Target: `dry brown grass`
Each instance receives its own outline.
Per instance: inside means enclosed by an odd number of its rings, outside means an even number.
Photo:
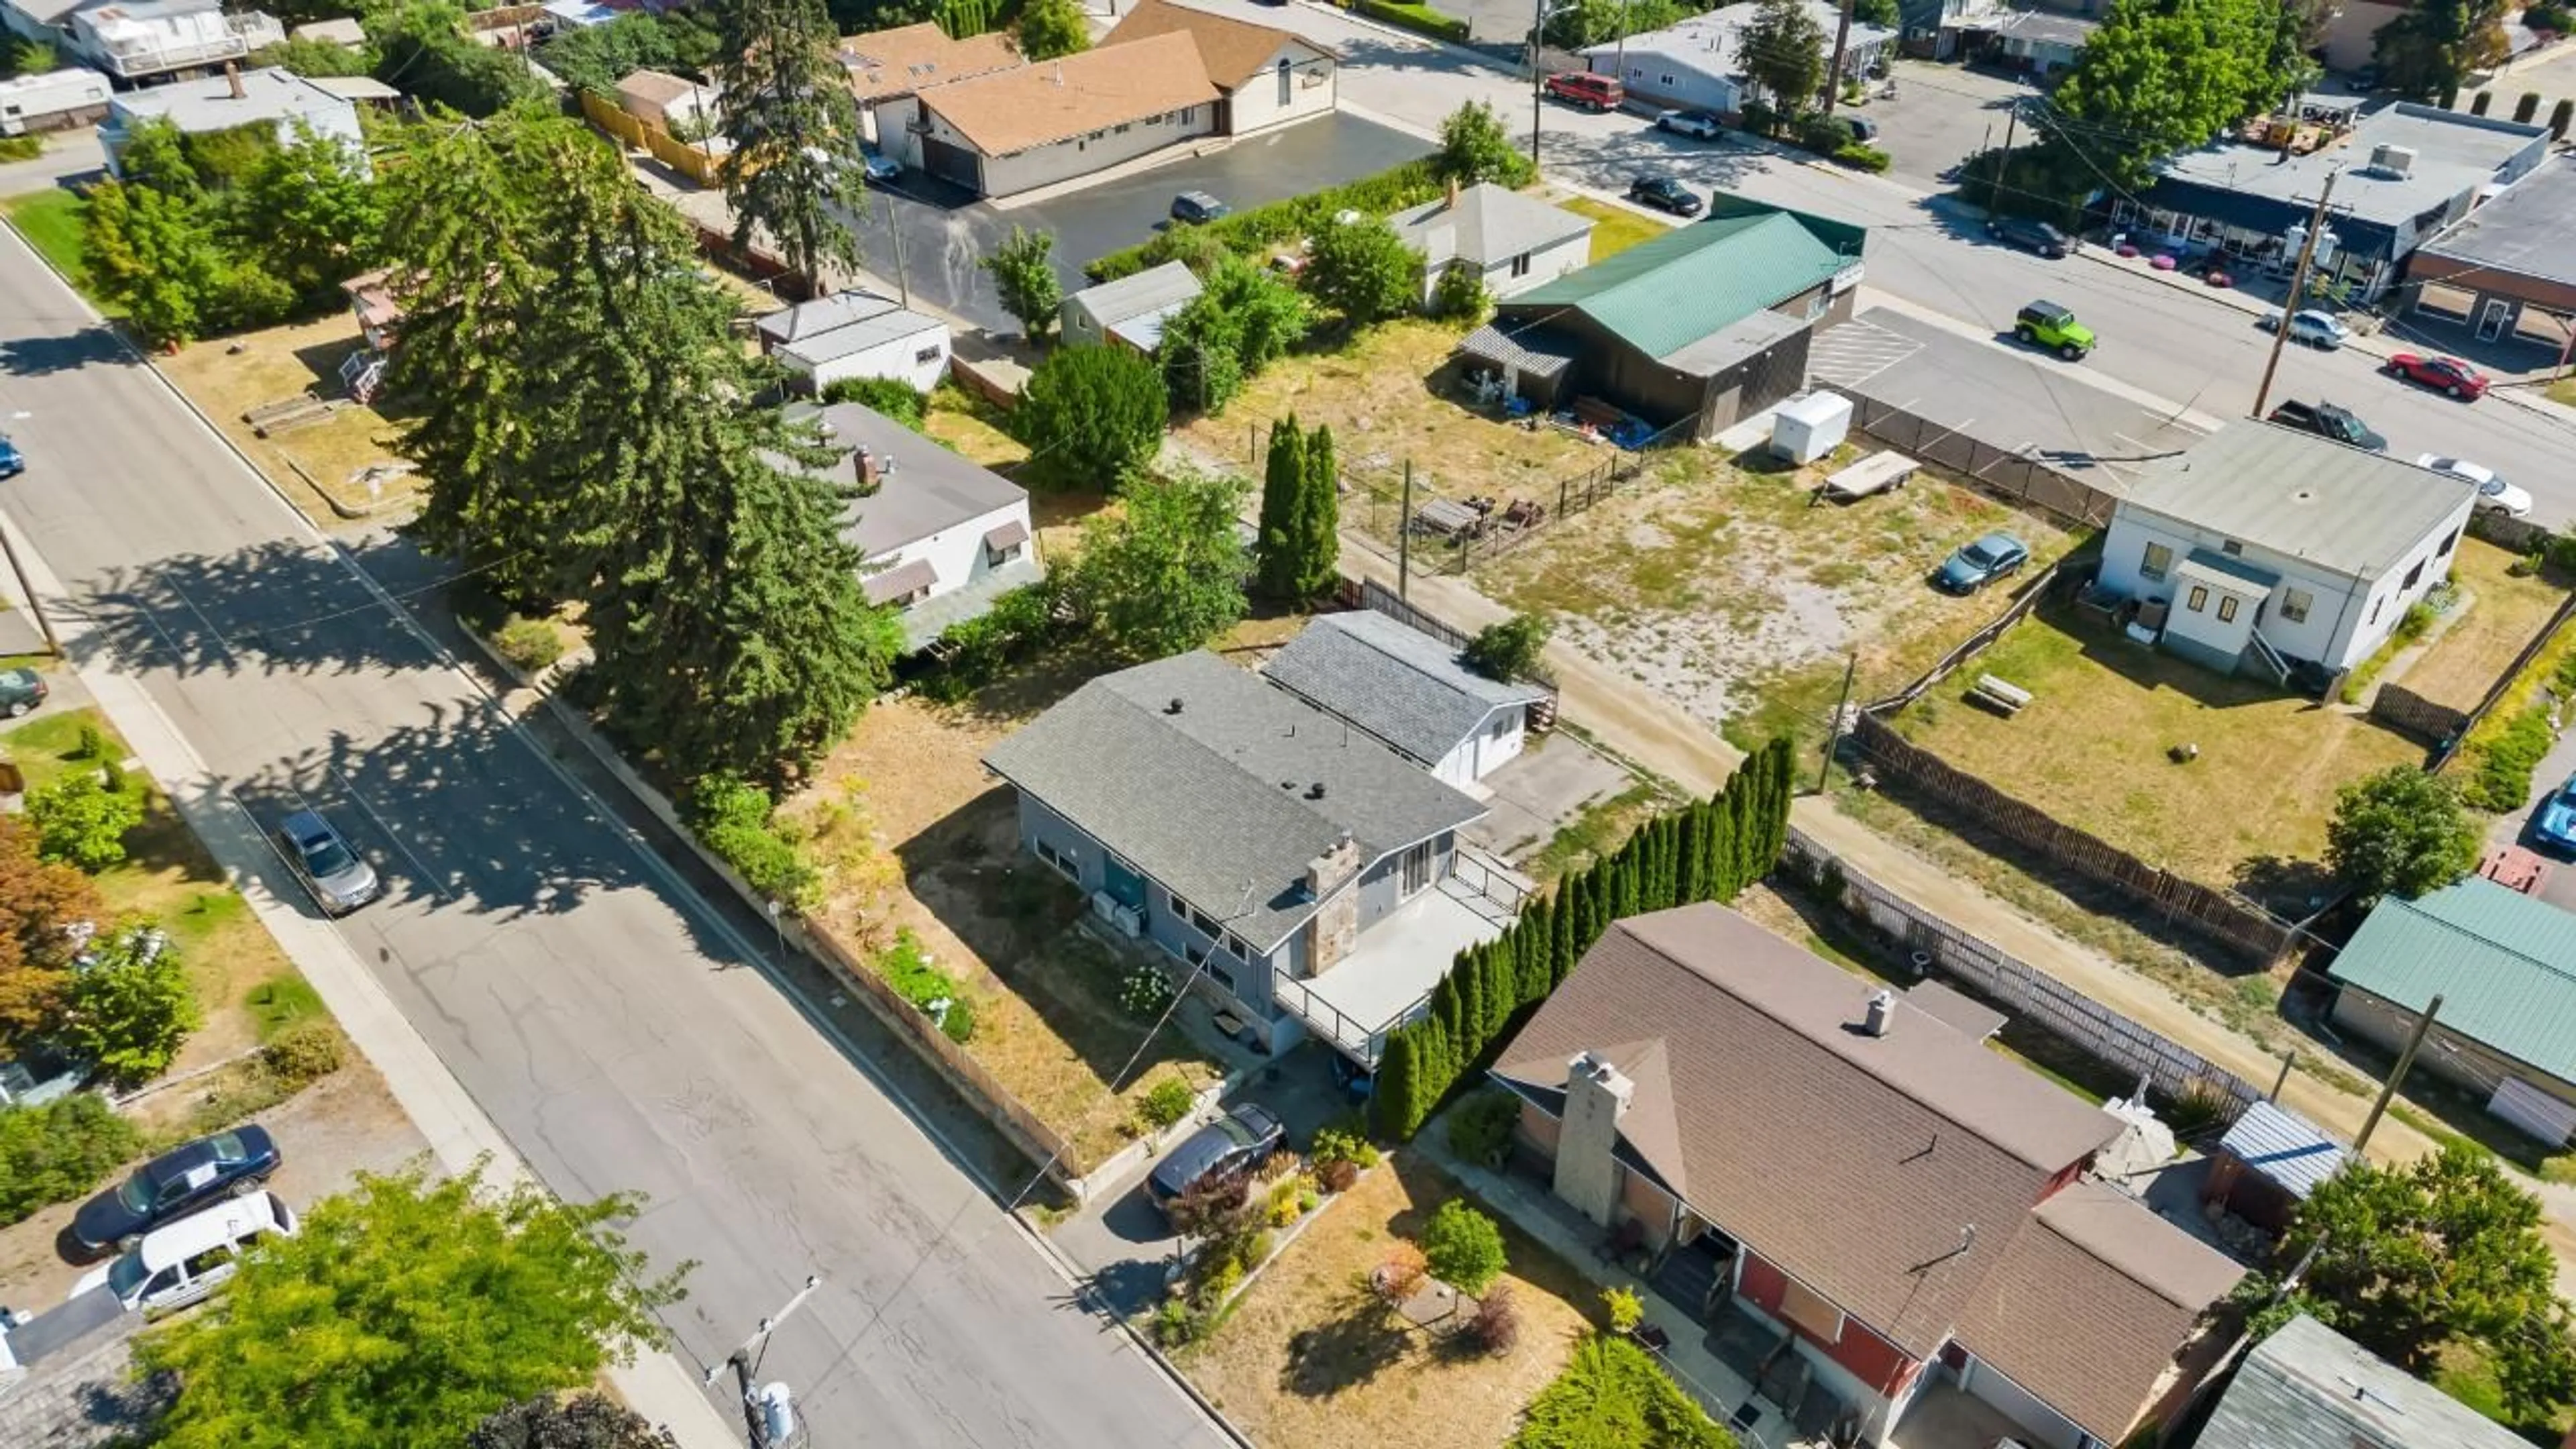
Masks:
[[[2236,882],[2243,866],[2259,860],[2318,862],[2337,788],[2381,768],[2421,763],[2423,749],[2360,716],[2135,646],[2050,608],[2041,608],[1955,677],[1929,692],[1896,721],[1905,734],[1949,762],[2057,818],[2167,870],[2213,886]],[[2033,703],[2006,719],[1965,701],[1975,677],[1989,672],[2032,691]],[[2201,756],[2186,765],[2172,762],[2168,748],[2197,743]]]
[[[2464,710],[2473,709],[2567,595],[2564,586],[2539,575],[2516,577],[2509,571],[2517,557],[2497,546],[2478,539],[2463,539],[2453,565],[2453,581],[2473,599],[2465,613],[2448,627],[2427,652],[2397,679],[2405,688],[2435,702]]]
[[[355,511],[397,511],[417,492],[417,477],[406,473],[386,481],[380,493],[372,494],[360,478],[366,469],[402,461],[394,449],[395,425],[373,408],[353,405],[324,420],[262,439],[242,417],[246,411],[313,392],[324,398],[344,397],[337,373],[341,360],[362,344],[356,320],[344,311],[315,322],[290,325],[192,345],[155,361],[296,506],[327,527],[342,521],[323,496]]]
[[[1399,1239],[1418,1233],[1433,1207],[1464,1190],[1439,1169],[1408,1154],[1367,1174],[1281,1255],[1208,1339],[1177,1356],[1186,1375],[1256,1443],[1315,1446],[1362,1442],[1414,1449],[1489,1449],[1510,1437],[1527,1402],[1561,1371],[1598,1298],[1579,1272],[1505,1223],[1510,1283],[1521,1317],[1519,1342],[1506,1356],[1489,1357],[1438,1344],[1419,1331],[1392,1326],[1364,1287],[1365,1275],[1389,1257]]]

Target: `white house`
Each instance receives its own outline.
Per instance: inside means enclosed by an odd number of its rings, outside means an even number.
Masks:
[[[877,106],[879,146],[900,161],[988,197],[1007,196],[1092,174],[1216,132],[1220,99],[1190,34],[1176,32],[1083,51],[1071,56],[950,82]]]
[[[870,602],[899,609],[907,651],[925,647],[950,626],[982,615],[1001,594],[1044,577],[1025,490],[902,424],[858,404],[836,404],[799,413],[814,420],[839,456],[827,468],[832,476],[861,490],[842,533],[863,556],[863,584]]]
[[[1460,190],[1453,184],[1445,197],[1393,213],[1386,220],[1407,245],[1424,257],[1423,298],[1428,303],[1444,271],[1461,267],[1477,272],[1491,297],[1507,298],[1588,265],[1593,220],[1487,182]]]
[[[1164,323],[1202,293],[1198,279],[1184,264],[1173,260],[1120,279],[1085,288],[1064,298],[1060,306],[1061,333],[1067,343],[1096,344],[1114,339],[1150,357],[1159,350]]]
[[[2161,647],[2227,673],[2245,664],[2279,675],[2285,661],[2311,661],[2337,673],[2355,667],[2382,647],[2410,606],[2447,577],[2476,496],[2467,484],[2406,463],[2270,423],[2238,422],[2149,468],[2117,505],[2103,548],[2100,586],[2141,605],[2138,626],[2160,632]]]
[[[1262,667],[1269,680],[1322,710],[1362,730],[1427,769],[1441,782],[1467,790],[1522,752],[1531,707],[1552,700],[1552,691],[1531,684],[1492,680],[1465,666],[1456,648],[1378,612],[1363,610],[1317,616]]]
[[[293,144],[298,126],[344,141],[364,168],[365,146],[355,103],[278,66],[244,72],[228,68],[224,74],[179,81],[114,96],[98,129],[110,173],[119,175],[119,157],[136,125],[165,118],[185,134],[203,134],[262,124],[272,128],[280,145]]]
[[[903,382],[922,392],[932,391],[946,375],[950,353],[950,332],[944,321],[907,309],[895,300],[858,289],[848,289],[759,317],[755,323],[764,353],[779,360],[806,390],[816,392],[846,378],[884,378]]]
[[[1741,39],[1761,7],[1749,0],[1690,17],[1669,28],[1628,36],[1623,45],[1607,42],[1583,53],[1587,69],[1621,79],[1629,96],[1663,106],[1704,110],[1724,115],[1739,114],[1756,89],[1742,71]],[[1851,24],[1844,52],[1842,76],[1863,75],[1882,58],[1893,54],[1898,32],[1856,20]],[[1831,65],[1833,38],[1841,18],[1839,9],[1827,0],[1803,0],[1823,34],[1822,58]]]
[[[68,68],[45,73],[18,77],[0,83],[0,134],[14,135],[59,130],[104,118],[112,95],[112,85],[102,73],[84,68]]]
[[[173,72],[202,69],[241,60],[255,50],[283,42],[286,31],[276,19],[255,10],[227,15],[218,0],[0,0],[0,23],[17,34],[54,45],[67,56],[124,81],[141,81]]]
[[[993,32],[952,39],[936,22],[925,22],[844,37],[836,49],[836,58],[845,70],[862,119],[863,134],[870,143],[889,148],[889,131],[899,133],[902,115],[916,114],[908,107],[888,115],[894,126],[880,128],[879,109],[928,88],[1021,65],[1014,40],[1006,32]]]
[[[1338,52],[1291,32],[1161,0],[1139,0],[1101,42],[1108,46],[1174,33],[1187,33],[1195,42],[1208,77],[1221,94],[1214,129],[1222,135],[1244,135],[1334,112],[1337,104]]]

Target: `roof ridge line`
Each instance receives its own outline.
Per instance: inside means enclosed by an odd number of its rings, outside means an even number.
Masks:
[[[2423,908],[2417,899],[2399,897],[2396,903],[2412,914],[2451,932],[2527,963],[2563,981],[2576,985],[2576,971],[2570,971],[2542,957],[2536,956],[2489,936],[2478,934],[2467,927]],[[2499,885],[2498,889],[2510,891],[2509,887]]]

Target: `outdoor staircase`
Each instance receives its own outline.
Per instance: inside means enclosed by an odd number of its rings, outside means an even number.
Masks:
[[[1703,1316],[1722,1279],[1724,1265],[1709,1254],[1690,1245],[1667,1251],[1648,1282],[1655,1291],[1698,1316]]]
[[[2265,666],[2274,673],[2278,682],[2284,685],[2288,684],[2292,672],[2289,663],[2261,633],[2258,628],[2249,632],[2252,650]]]

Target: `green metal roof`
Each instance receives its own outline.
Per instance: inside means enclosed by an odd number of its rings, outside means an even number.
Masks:
[[[1729,325],[1816,286],[1859,259],[1864,232],[1860,228],[1721,196],[1711,215],[1511,298],[1515,313],[1534,307],[1572,307],[1651,357],[1662,358]]]
[[[2445,997],[2438,1023],[2452,1034],[2474,1040],[2562,1079],[2576,1080],[2576,915],[2474,875],[2416,900],[2383,899],[2336,959],[2328,974],[2339,982],[2362,989],[2408,1010],[2420,1011],[2436,992]]]

